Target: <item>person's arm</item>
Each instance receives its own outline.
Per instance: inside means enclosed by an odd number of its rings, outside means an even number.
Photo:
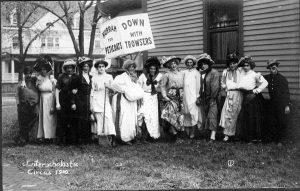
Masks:
[[[71,94],[70,103],[71,101],[71,108],[72,110],[76,110],[76,95],[78,88],[80,81],[79,76],[75,75],[74,74],[71,78],[70,86]]]
[[[163,75],[159,83],[159,84],[161,88],[161,92],[162,96],[165,100],[169,101],[171,100],[167,97],[166,88],[168,81],[168,75],[167,73]]]
[[[282,85],[280,87],[282,90],[283,99],[281,100],[284,102],[285,110],[285,114],[289,114],[290,112],[290,106],[289,108],[290,102],[290,94],[288,84],[288,82],[284,76],[282,76],[280,82]]]
[[[257,88],[256,88],[252,91],[256,94],[261,93],[268,85],[268,83],[263,76],[259,73],[255,75],[256,80]]]
[[[224,69],[222,74],[221,81],[221,87],[226,90],[227,86],[226,85],[227,69]]]
[[[216,100],[219,92],[219,88],[220,84],[219,80],[219,76],[218,72],[214,72],[212,76],[211,83],[210,81],[211,85],[211,93],[210,104],[213,103],[214,100]]]
[[[19,100],[20,96],[20,90],[22,81],[21,83],[21,80],[18,84],[18,86],[16,90],[16,95],[15,95],[17,107],[19,105],[20,99]]]
[[[62,86],[62,76],[61,74],[58,78],[58,80],[56,84],[55,91],[56,104],[56,108],[57,110],[61,110],[61,107],[59,97],[60,90]]]
[[[116,77],[113,81],[111,85],[111,86],[113,90],[118,92],[120,93],[124,93],[126,88],[126,78],[125,80],[122,74],[117,76]]]

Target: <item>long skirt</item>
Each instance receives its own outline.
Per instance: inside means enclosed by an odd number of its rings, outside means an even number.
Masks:
[[[18,114],[19,128],[20,130],[19,135],[22,140],[27,142],[36,139],[37,134],[38,114],[38,109],[37,104],[31,105],[27,103],[20,103],[18,106]]]
[[[210,105],[209,101],[201,106],[200,105],[200,109],[203,115],[202,114],[202,119],[204,123],[203,124],[200,129],[203,130],[203,129],[207,129],[212,131],[216,131],[217,130],[218,122],[218,109],[217,102],[215,99]]]
[[[178,131],[182,131],[184,130],[183,126],[184,116],[182,111],[183,105],[182,101],[183,99],[183,89],[178,89],[172,88],[168,90],[167,95],[171,100],[171,101],[165,103],[162,110],[161,118],[169,123]]]
[[[260,140],[262,139],[264,120],[264,111],[263,104],[264,98],[263,100],[262,94],[255,95],[252,91],[248,91],[243,93],[243,99],[242,108],[240,112],[239,120],[241,121],[241,125],[237,130],[237,135],[240,139],[245,141]]]
[[[238,116],[241,109],[243,97],[241,92],[239,91],[228,91],[227,94],[222,111],[219,125],[224,128],[224,134],[230,136],[234,136],[236,132],[236,128]]]
[[[95,121],[96,122],[92,122],[91,129],[92,133],[98,135],[116,135],[115,126],[112,117],[111,108],[110,110],[105,112],[105,121],[104,118],[104,113],[102,112],[98,112],[94,113]],[[103,123],[104,121],[104,125],[103,127]]]
[[[146,127],[151,137],[157,139],[160,135],[159,123],[158,104],[158,99],[157,94],[153,95],[150,94],[152,93],[145,93],[143,99],[143,104],[139,111],[139,115],[142,120],[143,118],[146,125]],[[138,122],[141,124],[142,124],[142,122]]]
[[[121,138],[122,141],[126,142],[130,141],[134,139],[137,133],[137,102],[135,101],[130,101],[125,98],[123,94],[117,93],[119,94],[117,94],[113,96],[112,105],[113,115],[113,119],[115,122],[116,133],[117,137]]]
[[[51,108],[54,106],[54,97],[52,93],[50,92],[42,92],[40,96],[39,113],[39,122],[38,129],[37,138],[55,138],[56,128],[57,120],[56,113],[50,113]]]

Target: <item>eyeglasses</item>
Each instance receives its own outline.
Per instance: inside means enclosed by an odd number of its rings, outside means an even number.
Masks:
[[[242,67],[249,67],[251,65],[246,65],[246,64]]]
[[[269,70],[274,70],[278,67],[274,66],[269,68],[271,69]]]
[[[105,68],[105,66],[102,66],[100,65],[96,68]]]

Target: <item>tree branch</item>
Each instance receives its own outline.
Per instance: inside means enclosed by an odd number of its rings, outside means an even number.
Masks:
[[[30,11],[30,12],[24,20],[21,26],[22,27],[24,27],[28,20],[31,16],[34,12],[35,14],[35,10],[36,11],[38,7],[36,6],[33,8],[34,9]]]
[[[88,10],[92,5],[94,1],[93,0],[91,1],[90,2],[85,8],[85,10]]]

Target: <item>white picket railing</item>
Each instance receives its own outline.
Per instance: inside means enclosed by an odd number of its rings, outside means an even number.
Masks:
[[[18,73],[14,73],[12,76],[12,73],[2,73],[2,83],[14,83],[18,81]]]

